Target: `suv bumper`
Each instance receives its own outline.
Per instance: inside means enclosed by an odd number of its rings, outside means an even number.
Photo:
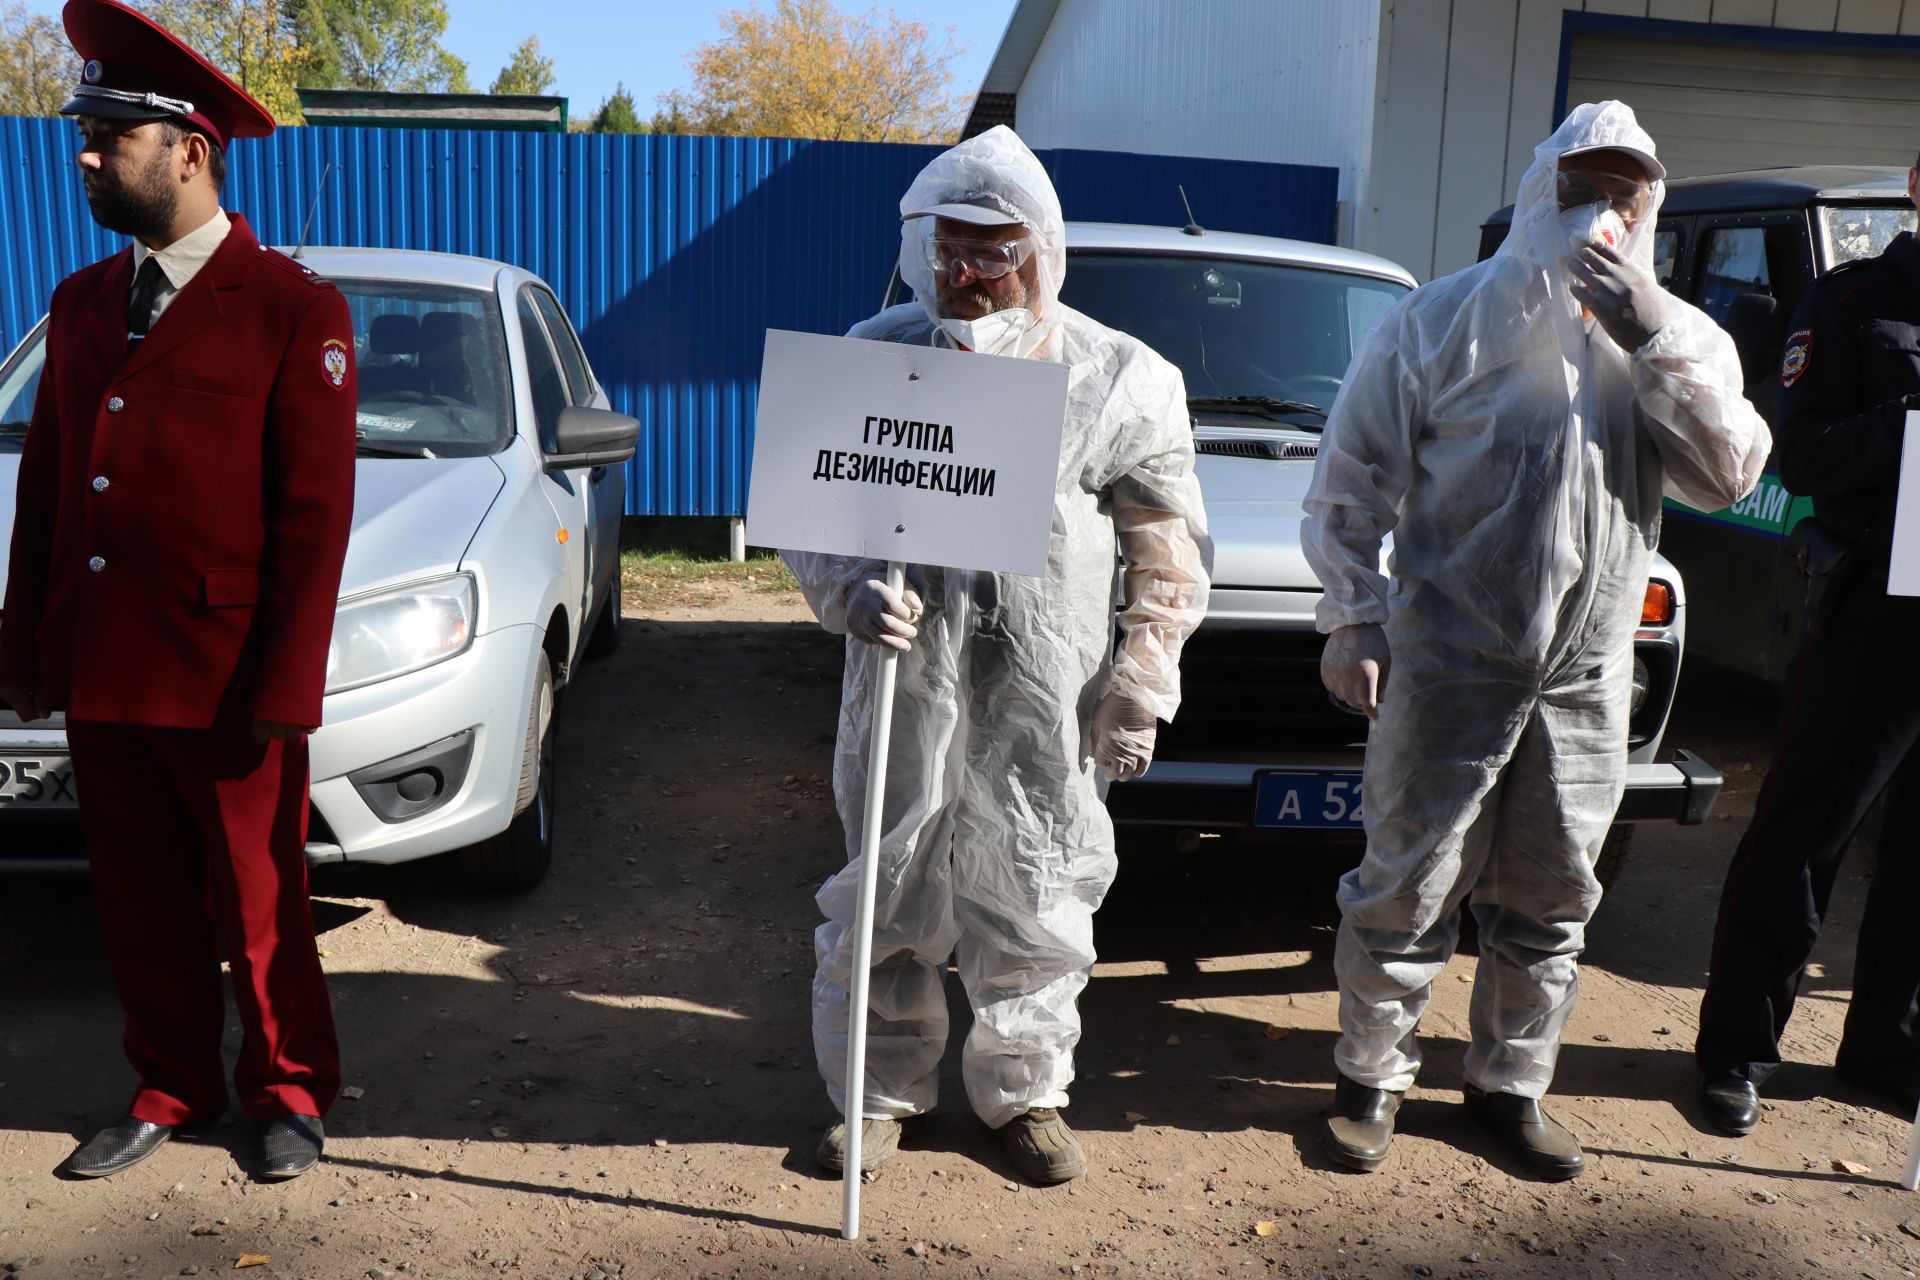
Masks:
[[[1257,764],[1156,761],[1141,778],[1108,788],[1108,809],[1117,824],[1167,825],[1205,829],[1250,828],[1254,826],[1256,776],[1276,769],[1340,773],[1358,778],[1359,768],[1346,764]],[[1626,789],[1614,822],[1698,824],[1706,820],[1724,781],[1719,771],[1684,749],[1669,763],[1628,763],[1626,771]]]

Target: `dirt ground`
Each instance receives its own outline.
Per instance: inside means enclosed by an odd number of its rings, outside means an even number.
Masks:
[[[810,1163],[829,1108],[812,1060],[807,1017],[815,888],[844,858],[827,782],[841,655],[794,598],[735,585],[629,614],[621,652],[583,674],[564,705],[559,860],[543,887],[519,898],[477,895],[432,863],[391,870],[329,868],[315,877],[316,909],[351,1086],[330,1116],[326,1163],[290,1185],[258,1186],[244,1175],[251,1134],[237,1118],[101,1184],[64,1183],[50,1173],[79,1137],[117,1116],[131,1082],[83,883],[0,879],[0,1260],[17,1278],[213,1276],[261,1254],[255,1277],[748,1277],[780,1276],[1895,1277],[1920,1271],[1920,1199],[1895,1188],[1908,1122],[1831,1077],[1865,882],[1848,870],[1757,1135],[1727,1140],[1698,1127],[1690,1046],[1718,885],[1760,778],[1773,699],[1759,686],[1693,671],[1668,744],[1693,747],[1726,770],[1729,788],[1708,826],[1640,831],[1632,865],[1597,917],[1551,1106],[1590,1150],[1588,1174],[1565,1185],[1531,1181],[1463,1116],[1458,1102],[1472,958],[1444,974],[1423,1029],[1429,1058],[1386,1167],[1371,1176],[1332,1171],[1316,1149],[1319,1118],[1331,1095],[1333,884],[1351,852],[1207,841],[1195,855],[1131,845],[1099,929],[1071,1116],[1093,1165],[1078,1185],[1042,1191],[1017,1182],[967,1107],[950,1057],[940,1106],[865,1194],[864,1239],[837,1239],[840,1187]]]

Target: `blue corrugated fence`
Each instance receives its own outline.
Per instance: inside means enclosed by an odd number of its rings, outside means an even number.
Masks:
[[[225,204],[248,217],[265,243],[296,242],[327,166],[333,169],[315,209],[309,243],[447,251],[497,259],[534,271],[557,289],[615,406],[646,424],[628,479],[630,514],[736,515],[744,512],[757,377],[767,327],[838,333],[877,308],[898,248],[898,195],[939,147],[764,139],[309,127],[233,143]],[[1062,150],[1043,153],[1069,218],[1175,224],[1184,220],[1175,186],[1182,185],[1208,227],[1331,242],[1336,222],[1335,169]],[[0,117],[0,241],[9,247],[9,268],[0,279],[0,338],[10,349],[38,319],[59,279],[124,243],[93,224],[71,159],[76,146],[70,122]]]

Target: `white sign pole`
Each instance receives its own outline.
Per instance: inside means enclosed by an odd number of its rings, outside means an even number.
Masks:
[[[1909,1150],[1904,1168],[1900,1178],[1900,1185],[1905,1189],[1911,1191],[1920,1190],[1920,1110],[1917,1110],[1909,1145]]]
[[[897,650],[883,646],[871,731],[860,857],[861,865],[852,964],[848,1037],[848,1055],[843,1116],[845,1124],[842,1239],[858,1239],[864,1111],[865,1065],[873,923],[876,901],[886,776],[898,656]],[[887,584],[897,597],[904,589],[904,563],[889,562]]]
[[[1920,411],[1909,411],[1906,417],[1901,461],[1897,482],[1895,515],[1888,586],[1888,595],[1920,596]]]

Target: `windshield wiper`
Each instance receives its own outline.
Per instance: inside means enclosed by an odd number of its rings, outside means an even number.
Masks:
[[[356,456],[399,457],[421,459],[434,459],[438,456],[428,446],[399,442],[370,440],[362,433],[357,436]]]
[[[1192,396],[1187,401],[1190,409],[1205,409],[1226,410],[1273,416],[1296,414],[1310,414],[1324,420],[1329,410],[1309,402],[1258,395]]]
[[[27,435],[30,423],[24,419],[15,421],[0,422],[0,435]]]

